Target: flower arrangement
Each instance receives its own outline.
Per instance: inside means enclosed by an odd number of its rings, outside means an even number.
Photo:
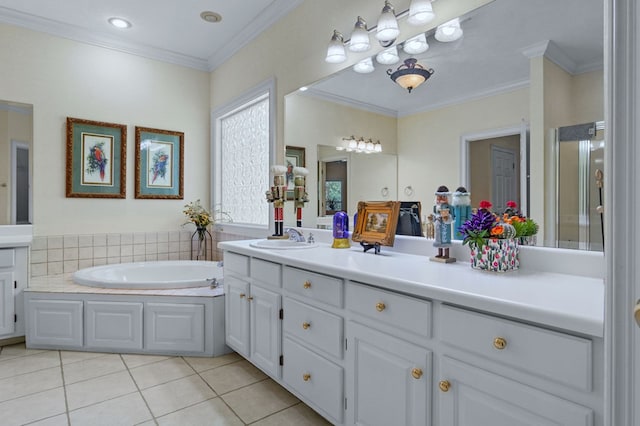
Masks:
[[[211,215],[201,204],[200,199],[196,200],[198,201],[188,203],[184,207],[183,213],[188,217],[188,221],[184,224],[192,223],[198,228],[202,228],[206,227],[212,223],[213,219]]]

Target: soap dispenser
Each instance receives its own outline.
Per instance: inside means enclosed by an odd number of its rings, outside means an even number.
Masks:
[[[332,248],[350,248],[349,233],[348,215],[345,211],[335,212],[333,219],[333,241]]]

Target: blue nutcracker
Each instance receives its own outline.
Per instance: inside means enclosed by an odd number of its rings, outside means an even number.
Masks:
[[[452,194],[452,200],[454,220],[454,239],[461,240],[465,237],[460,233],[459,229],[466,221],[470,219],[472,211],[471,210],[471,205],[470,194],[465,188],[461,186]]]
[[[431,257],[430,260],[446,263],[451,263],[457,260],[449,255],[449,249],[451,245],[452,233],[451,225],[455,220],[453,209],[451,202],[451,193],[445,185],[438,187],[435,193],[435,204],[433,209],[435,220],[435,240],[433,245],[438,248],[438,253],[436,257]]]

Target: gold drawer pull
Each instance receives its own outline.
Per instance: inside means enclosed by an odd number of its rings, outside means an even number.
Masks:
[[[450,382],[447,380],[443,380],[439,382],[439,387],[442,392],[448,392],[451,386]]]
[[[255,298],[253,296],[249,296],[247,299],[247,300],[251,301]]]
[[[303,285],[304,290],[305,289],[307,289],[311,288],[311,282],[309,281],[305,281]]]
[[[411,372],[411,374],[415,379],[419,379],[422,377],[423,373],[422,369],[418,368],[413,368]]]
[[[311,376],[312,375],[308,373],[304,373],[302,377],[305,382],[310,380]]]
[[[494,347],[499,350],[503,350],[507,345],[507,340],[502,337],[496,337],[493,342]]]
[[[381,302],[378,302],[375,307],[378,312],[381,312],[385,310],[386,308],[386,307],[385,303]]]
[[[246,296],[245,293],[240,293],[239,296],[240,298],[244,298]]]
[[[303,329],[305,329],[305,330],[309,328],[311,325],[310,323],[306,322],[305,321],[302,325]]]

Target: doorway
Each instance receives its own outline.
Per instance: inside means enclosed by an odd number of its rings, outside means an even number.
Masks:
[[[341,159],[334,161],[321,161],[318,168],[320,176],[318,180],[319,184],[319,216],[331,216],[337,212],[346,210],[347,198],[347,177],[348,173],[346,160]]]
[[[11,172],[12,192],[11,223],[19,225],[32,223],[31,201],[32,197],[31,190],[29,158],[30,158],[29,144],[13,140],[12,139],[11,144],[12,149],[11,154]]]

